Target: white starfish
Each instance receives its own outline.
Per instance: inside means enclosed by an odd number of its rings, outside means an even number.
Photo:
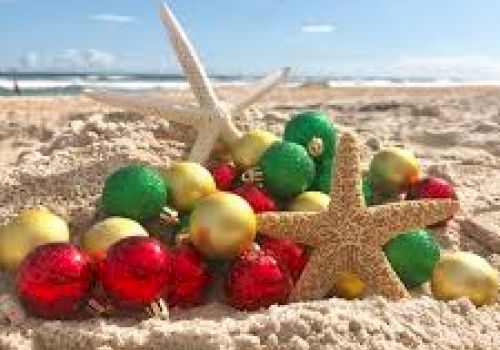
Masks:
[[[189,157],[191,161],[203,163],[207,161],[212,149],[219,138],[228,146],[233,145],[242,135],[233,122],[232,115],[240,113],[260,99],[275,87],[288,75],[290,68],[284,68],[266,77],[256,84],[252,91],[244,98],[231,105],[224,103],[218,99],[213,89],[203,66],[187,36],[168,6],[164,4],[161,10],[161,18],[167,29],[171,43],[198,103],[198,106],[186,106],[170,105],[157,96],[143,94],[106,91],[86,91],[87,95],[95,100],[101,102],[145,115],[157,115],[172,121],[192,126],[197,129],[198,135]]]

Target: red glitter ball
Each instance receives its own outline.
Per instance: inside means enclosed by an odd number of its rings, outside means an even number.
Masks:
[[[449,182],[444,179],[437,177],[427,177],[418,182],[411,188],[409,193],[407,199],[452,199],[456,198],[456,194],[453,187]]]
[[[272,256],[258,250],[249,251],[240,257],[233,265],[230,270],[226,282],[226,292],[229,304],[238,309],[243,310],[255,310],[273,305],[286,303],[292,287],[292,280],[287,270],[283,269]]]
[[[121,308],[142,308],[147,306],[160,297],[162,291],[166,286],[170,280],[171,260],[170,254],[160,242],[152,238],[146,237],[129,237],[123,239],[111,246],[108,250],[106,259],[100,263],[99,270],[99,279],[103,288],[114,304]]]
[[[186,308],[202,304],[205,300],[205,292],[212,279],[212,275],[202,257],[200,253],[190,244],[181,244],[173,249],[172,254],[172,280],[167,289],[167,301],[170,306],[177,306],[182,308]]]
[[[289,271],[294,281],[298,279],[308,261],[308,257],[303,246],[294,242],[293,240],[286,238],[276,238],[265,236],[261,242],[261,249],[266,253],[274,257],[281,266]]]
[[[93,271],[91,263],[87,255],[77,247],[68,243],[51,243],[37,247],[27,256],[20,267],[17,280],[17,291],[20,298],[30,312],[39,317],[55,319],[61,319],[73,317],[86,300],[90,292],[93,279]]]
[[[229,191],[232,187],[233,181],[237,178],[238,174],[234,166],[230,164],[224,163],[226,164],[218,164],[210,167],[209,169],[213,177],[215,182],[218,189],[222,191]]]
[[[277,206],[273,198],[263,189],[258,188],[258,187],[251,183],[245,183],[233,191],[233,192],[238,195],[245,199],[250,205],[253,209],[255,213],[259,213],[269,211],[277,211]]]

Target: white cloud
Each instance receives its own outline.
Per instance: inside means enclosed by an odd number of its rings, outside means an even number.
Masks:
[[[35,70],[49,70],[62,71],[67,70],[71,71],[90,70],[94,70],[114,68],[120,65],[116,57],[112,54],[103,50],[93,49],[86,50],[66,49],[61,52],[53,53],[45,53],[29,52],[20,58],[20,65],[26,69]]]
[[[335,26],[331,24],[323,23],[309,23],[307,24],[303,24],[302,28],[302,32],[307,33],[329,33],[334,31],[335,30]]]
[[[98,22],[108,23],[119,24],[124,24],[136,22],[136,18],[132,16],[123,15],[107,13],[103,13],[99,14],[95,14],[89,17],[91,21]]]
[[[451,56],[445,55],[427,56],[404,56],[397,59],[391,64],[391,70],[400,74],[411,75],[445,76],[470,77],[477,77],[500,76],[500,58],[483,55],[463,55]]]

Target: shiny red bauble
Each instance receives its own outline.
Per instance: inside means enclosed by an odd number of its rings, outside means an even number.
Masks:
[[[256,186],[252,183],[245,183],[233,190],[233,192],[246,200],[250,205],[253,209],[255,213],[259,213],[269,211],[277,211],[278,209],[276,204],[274,200],[267,191]]]
[[[229,304],[237,309],[250,311],[268,307],[274,304],[282,304],[287,302],[292,286],[292,280],[287,270],[282,268],[273,257],[260,250],[250,250],[233,263],[226,280],[226,293]]]
[[[265,236],[261,241],[261,249],[266,253],[274,257],[281,266],[289,271],[294,281],[298,279],[308,261],[308,257],[306,252],[304,246],[296,243],[292,240],[287,238],[276,238]]]
[[[205,300],[205,293],[207,288],[212,280],[212,275],[208,267],[200,253],[190,244],[183,243],[175,247],[172,251],[171,263],[172,269],[172,280],[167,289],[167,299],[169,306],[186,308],[202,304]]]
[[[224,191],[228,191],[232,188],[233,182],[238,176],[237,169],[231,164],[226,163],[222,164],[217,164],[210,167],[209,169],[213,177],[216,184],[217,189]]]
[[[438,177],[427,177],[413,185],[408,194],[407,199],[452,199],[456,198],[456,194],[452,184],[446,180]]]
[[[120,308],[144,308],[159,298],[170,279],[171,259],[170,254],[160,242],[152,238],[139,236],[122,239],[108,249],[106,259],[99,264],[99,280],[104,290],[114,305]]]
[[[51,243],[38,247],[29,254],[22,263],[18,272],[17,285],[17,293],[24,304],[33,315],[44,318],[59,319],[74,317],[79,308],[85,303],[89,294],[93,280],[93,270],[90,260],[86,254],[77,247],[68,243]]]

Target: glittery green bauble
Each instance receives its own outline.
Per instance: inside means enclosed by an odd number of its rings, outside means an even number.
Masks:
[[[314,178],[315,172],[315,167],[314,163],[302,146],[295,143],[283,141],[272,144],[263,155],[260,161],[259,166],[263,173],[264,185],[273,195],[282,198],[286,198],[291,197],[303,192],[309,188]]]
[[[330,157],[329,159],[325,159],[321,161],[316,161],[316,175],[314,179],[312,184],[311,189],[322,192],[326,194],[330,194],[331,188],[331,179],[334,166],[333,161]]]
[[[365,203],[366,206],[370,206],[374,204],[374,196],[373,185],[369,179],[365,178],[363,178],[362,183],[362,191]]]
[[[125,217],[138,221],[143,221],[157,217],[161,212],[167,202],[167,187],[161,174],[151,167],[144,165],[130,165],[122,168],[111,174],[106,180],[102,196],[102,205],[105,212],[110,215]]]
[[[335,152],[337,135],[337,131],[327,114],[320,111],[311,110],[295,115],[286,125],[283,139],[287,141],[294,142],[299,144],[306,148],[311,156],[316,160],[332,159]],[[310,145],[314,138],[318,138],[321,139],[322,145],[322,151],[317,154],[311,151]]]
[[[438,244],[431,234],[424,230],[411,230],[403,233],[395,237],[384,246],[384,251],[389,262],[394,270],[402,281],[409,289],[420,285],[430,279],[433,271],[440,258],[440,249]]]

